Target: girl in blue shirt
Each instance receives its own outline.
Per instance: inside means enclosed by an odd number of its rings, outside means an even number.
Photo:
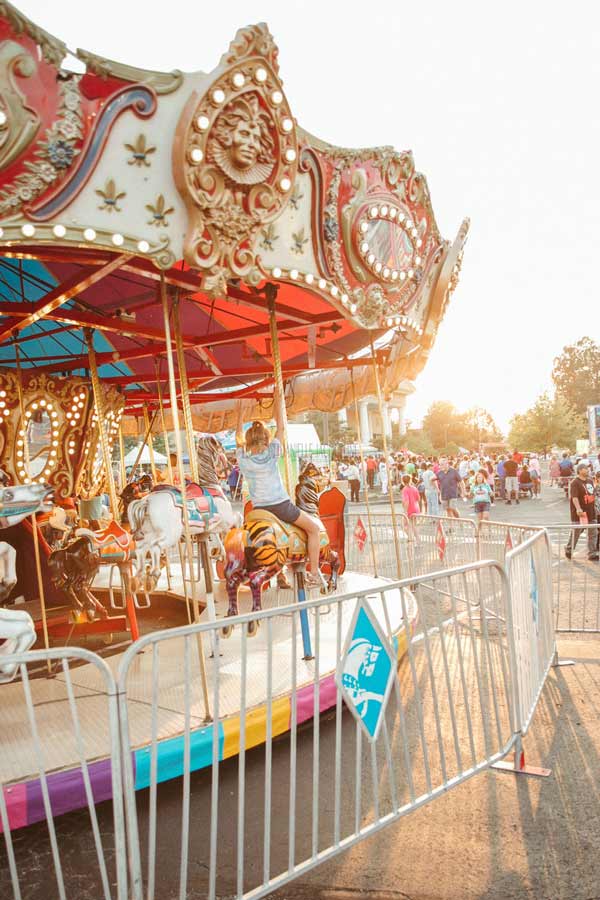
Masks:
[[[489,520],[490,509],[493,496],[492,490],[486,479],[484,471],[480,470],[475,474],[471,489],[474,506],[478,522]]]
[[[239,409],[236,433],[236,442],[238,446],[238,465],[245,479],[247,489],[254,509],[263,509],[271,513],[283,522],[296,525],[306,532],[310,571],[305,574],[306,583],[313,587],[326,587],[326,582],[319,568],[320,542],[320,531],[323,527],[318,519],[299,509],[291,500],[282,482],[278,462],[282,452],[283,428],[279,406],[275,397],[276,436],[273,440],[266,424],[255,420],[244,434],[241,404]]]

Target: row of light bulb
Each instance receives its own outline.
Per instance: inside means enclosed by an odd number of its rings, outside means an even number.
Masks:
[[[36,226],[31,223],[25,223],[20,229],[23,236],[27,238],[33,238],[36,234]],[[91,226],[83,229],[82,235],[85,241],[91,243],[95,241],[97,237],[97,233]],[[65,237],[67,233],[67,227],[61,224],[57,224],[52,227],[52,232],[55,237],[61,239]],[[115,247],[121,247],[125,241],[125,237],[120,233],[116,232],[111,235],[111,241]],[[139,252],[145,254],[150,251],[150,245],[147,240],[143,239],[137,242],[136,247]],[[4,229],[0,227],[0,238],[4,237]],[[42,238],[47,237],[43,233]],[[81,229],[70,229],[78,231]]]
[[[390,328],[394,326],[406,325],[415,331],[419,335],[423,335],[423,329],[413,320],[404,315],[397,315],[395,316],[388,316],[385,321],[386,326]]]
[[[43,470],[37,478],[38,483],[44,483],[46,479],[51,473],[57,462],[58,450],[59,443],[58,438],[58,425],[57,421],[58,415],[57,411],[53,408],[53,404],[42,398],[40,401],[36,401],[32,403],[30,409],[25,411],[26,425],[36,409],[42,409],[46,411],[50,417],[52,438],[51,443],[51,449],[49,452],[49,458]],[[19,436],[16,443],[17,447],[16,451],[18,472],[20,479],[26,484],[37,481],[28,477],[24,461],[24,442],[26,438],[26,432],[25,428],[21,428],[18,433]]]
[[[357,310],[357,304],[351,303],[348,294],[341,292],[337,286],[328,282],[324,278],[317,276],[310,272],[305,273],[293,268],[286,273],[281,268],[276,266],[270,270],[274,278],[278,279],[287,277],[292,281],[303,281],[309,286],[318,287],[321,291],[329,293],[335,299],[339,299],[344,306],[348,308],[351,314],[355,314]]]

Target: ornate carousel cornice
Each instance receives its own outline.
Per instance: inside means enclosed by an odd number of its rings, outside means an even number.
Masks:
[[[447,262],[452,245],[439,234],[425,177],[416,171],[412,155],[386,146],[368,149],[342,149],[313,136],[299,126],[288,103],[279,74],[278,49],[264,23],[240,30],[216,68],[210,73],[155,72],[131,67],[79,49],[75,54],[87,67],[83,76],[60,68],[68,48],[7,3],[0,1],[0,239],[7,252],[20,247],[91,248],[150,259],[159,268],[168,269],[181,259],[199,274],[202,291],[216,297],[226,297],[229,285],[243,282],[252,288],[268,280],[290,284],[320,296],[362,328],[405,327],[426,346],[440,321],[459,268],[455,258],[449,279]],[[457,238],[462,252],[468,226],[466,219]]]

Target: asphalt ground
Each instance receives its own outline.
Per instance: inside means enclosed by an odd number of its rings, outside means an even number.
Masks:
[[[551,669],[525,744],[527,763],[551,768],[551,778],[541,779],[494,771],[481,773],[351,849],[303,875],[272,896],[280,900],[406,900],[599,900],[600,888],[600,641],[596,635],[562,635],[558,643],[560,655],[576,660],[574,666]],[[83,900],[95,900],[101,896],[95,872],[87,812],[80,812],[57,819],[58,840],[67,878],[67,896]],[[178,897],[178,863],[181,846],[181,781],[175,780],[158,787],[159,832],[156,898],[166,900]],[[53,863],[45,826],[41,824],[15,832],[15,851],[23,882],[23,900],[51,900],[58,895],[52,880]],[[238,764],[235,758],[220,766],[221,832],[219,850],[220,898],[235,896],[235,825],[237,810]],[[206,897],[206,856],[208,841],[209,773],[192,774],[190,881],[187,898]],[[264,752],[259,748],[246,754],[246,865],[260,871]],[[518,506],[495,505],[493,519],[524,524],[549,524],[568,521],[567,503],[557,489],[546,487],[541,501],[525,501]],[[310,804],[303,802],[310,792],[312,725],[298,735],[298,842],[303,845],[311,827]],[[287,737],[275,742],[273,756],[273,816],[275,837],[279,813],[283,817],[289,792],[290,745]],[[321,784],[324,808],[331,812],[332,755],[324,757]],[[320,719],[322,747],[334,746],[336,721],[331,716]],[[108,846],[112,832],[111,803],[98,806],[101,831]],[[0,852],[0,898],[12,896],[5,858]],[[138,794],[142,843],[147,832],[146,792]],[[285,847],[275,847],[274,872],[285,862]],[[342,740],[354,731],[353,719],[343,716]],[[344,785],[344,796],[354,793],[350,779]],[[444,726],[449,729],[448,715],[443,713]]]

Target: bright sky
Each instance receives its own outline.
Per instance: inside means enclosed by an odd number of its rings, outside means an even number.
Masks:
[[[211,70],[240,26],[266,20],[280,50],[281,74],[294,115],[307,130],[338,145],[352,147],[386,145],[413,150],[418,169],[427,177],[440,231],[452,240],[464,215],[471,217],[471,233],[465,254],[462,279],[441,328],[428,365],[417,381],[417,393],[408,401],[407,416],[416,425],[432,400],[447,398],[462,410],[474,405],[487,407],[503,429],[514,412],[523,411],[550,382],[551,362],[564,345],[586,334],[599,339],[600,311],[595,264],[599,234],[600,161],[600,118],[597,111],[600,80],[600,14],[596,4],[504,2],[499,8],[478,2],[447,3],[441,0],[409,4],[392,0],[377,3],[238,0],[210,3],[102,0],[98,4],[79,0],[16,0],[24,13],[73,48],[81,47],[130,64],[157,69]]]

